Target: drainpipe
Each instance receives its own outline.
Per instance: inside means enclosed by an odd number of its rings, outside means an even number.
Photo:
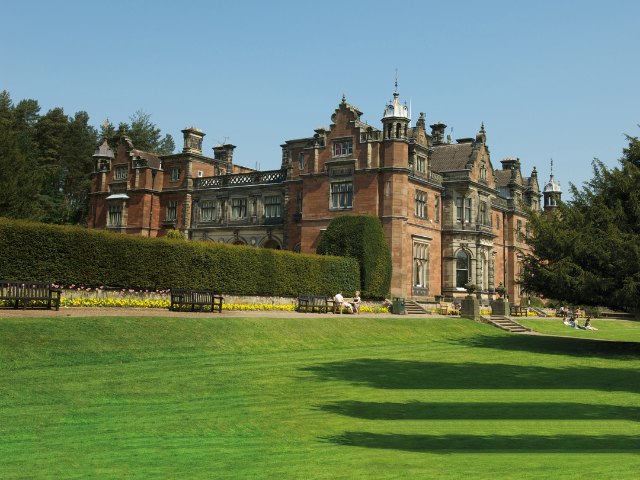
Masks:
[[[150,237],[152,225],[153,202],[154,200],[154,188],[155,180],[157,173],[157,169],[152,168],[151,171],[152,176],[151,195],[150,214],[149,218],[148,235]]]

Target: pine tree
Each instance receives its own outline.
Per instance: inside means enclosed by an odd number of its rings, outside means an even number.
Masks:
[[[0,215],[12,218],[22,218],[38,220],[41,214],[37,200],[40,183],[39,173],[35,163],[24,149],[25,145],[30,145],[29,133],[24,131],[25,121],[25,111],[34,112],[33,100],[28,104],[30,109],[22,108],[17,113],[8,91],[1,91],[0,96]],[[22,104],[21,108],[27,106],[27,104]]]

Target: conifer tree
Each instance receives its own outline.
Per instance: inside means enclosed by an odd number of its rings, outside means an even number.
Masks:
[[[530,223],[532,234],[528,241],[533,248],[534,256],[528,257],[525,263],[523,283],[527,290],[576,304],[607,306],[611,308],[640,311],[640,143],[637,137],[626,136],[629,144],[624,150],[619,166],[610,169],[597,159],[593,161],[593,178],[580,190],[571,184],[572,200],[561,205],[556,215],[532,214]]]

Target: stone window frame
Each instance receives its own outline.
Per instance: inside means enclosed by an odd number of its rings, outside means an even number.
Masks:
[[[353,208],[354,185],[353,179],[348,180],[338,180],[330,182],[329,209],[332,210],[349,210]]]
[[[215,221],[216,217],[216,200],[204,200],[200,202],[200,220],[204,222],[208,222]]]
[[[417,172],[426,173],[427,171],[427,158],[424,156],[420,155],[416,155],[416,170]]]
[[[108,202],[107,221],[107,227],[119,227],[123,226],[124,214],[124,202]]]
[[[172,182],[176,182],[180,180],[180,168],[178,167],[172,167],[170,173],[170,181]]]
[[[242,220],[247,218],[247,214],[248,204],[246,197],[233,197],[230,199],[231,207],[231,220]]]
[[[464,197],[465,200],[464,205],[464,222],[467,223],[471,223],[472,221],[472,210],[473,202],[471,197]]]
[[[333,158],[338,158],[351,157],[353,154],[353,137],[347,137],[334,140],[333,145],[332,154],[333,152]]]
[[[462,248],[455,254],[455,276],[456,280],[455,284],[456,288],[464,288],[466,284],[468,284],[470,280],[470,276],[471,256],[467,251]],[[466,262],[466,266],[461,264],[464,260]],[[461,275],[465,271],[466,273],[462,279]]]
[[[165,217],[165,221],[170,222],[175,222],[177,219],[178,201],[176,200],[171,200],[167,202]]]
[[[428,196],[427,192],[419,190],[415,190],[415,214],[416,218],[428,219]]]
[[[462,222],[464,217],[463,218],[464,212],[464,197],[460,196],[455,197],[456,213],[456,219],[458,222]]]
[[[302,214],[303,202],[303,191],[299,189],[296,193],[296,214]]]
[[[412,285],[414,287],[424,288],[429,292],[429,249],[430,245],[428,242],[417,240],[413,240],[413,262]]]
[[[282,195],[266,195],[263,200],[264,218],[281,218],[282,214]]]
[[[489,219],[491,218],[490,213],[488,210],[488,202],[482,199],[479,203],[479,216],[477,224],[484,225],[484,226],[489,225]]]
[[[128,165],[116,165],[114,168],[114,180],[127,180],[128,178]]]

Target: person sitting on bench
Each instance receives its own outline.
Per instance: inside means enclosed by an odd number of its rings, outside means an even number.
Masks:
[[[359,308],[361,301],[360,292],[356,291],[352,302],[351,303],[354,313],[360,314],[359,313]]]
[[[347,302],[345,302],[344,298],[341,292],[339,292],[335,295],[334,300],[334,314],[335,312],[336,308],[341,315],[342,313],[342,308],[344,307],[348,308],[350,313],[353,313],[353,308],[351,304]]]

